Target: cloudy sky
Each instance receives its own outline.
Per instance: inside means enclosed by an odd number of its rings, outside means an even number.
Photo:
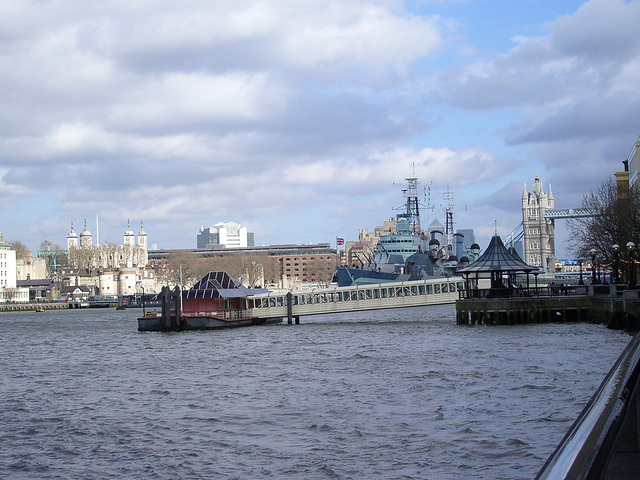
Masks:
[[[413,172],[429,190],[433,210],[422,211],[423,225],[437,219],[444,223],[445,190],[453,191],[456,228],[473,228],[483,249],[495,228],[504,236],[521,222],[521,191],[538,173],[546,189],[551,184],[557,208],[577,207],[584,195],[617,172],[640,134],[640,1],[606,0],[577,1],[569,0],[263,0],[111,0],[16,0],[0,2],[0,227],[6,241],[20,241],[36,252],[44,239],[65,246],[71,223],[81,232],[85,219],[94,236],[99,215],[99,242],[121,243],[128,219],[136,233],[142,220],[150,242],[161,248],[195,248],[198,230],[222,221],[236,221],[255,233],[256,244],[335,242],[335,238],[357,239],[359,229],[377,226],[404,203],[399,185]],[[559,220],[556,250],[564,256],[566,231]]]

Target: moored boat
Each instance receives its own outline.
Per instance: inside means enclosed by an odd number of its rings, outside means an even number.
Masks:
[[[247,297],[254,294],[269,292],[265,289],[254,289],[245,287],[237,280],[225,272],[210,272],[188,290],[181,290],[179,286],[172,289],[164,287],[158,296],[159,307],[148,311],[143,306],[143,316],[138,318],[138,331],[170,331],[208,329],[219,329],[282,322],[282,318],[270,319],[255,319],[251,317],[247,308]]]
[[[444,231],[441,224],[429,226],[430,234],[425,233],[421,228],[420,217],[420,204],[418,200],[418,178],[410,177],[404,190],[406,202],[404,211],[396,215],[395,232],[381,236],[374,250],[362,251],[355,255],[359,261],[359,266],[341,266],[336,269],[333,280],[340,286],[381,283],[445,277],[450,277],[456,274],[457,269],[465,267],[479,256],[480,248],[477,244],[473,244],[467,253],[458,259],[455,255],[452,205],[447,206],[447,219]],[[442,237],[442,241],[436,237]]]

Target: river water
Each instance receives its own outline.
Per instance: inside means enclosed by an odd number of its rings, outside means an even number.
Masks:
[[[555,324],[497,327],[455,325],[455,307],[448,305],[302,318],[302,325],[276,325],[217,331],[170,333],[138,333],[136,317],[141,311],[104,309],[0,314],[0,478],[19,479],[447,479],[532,479],[556,446],[631,338],[626,334],[590,324]]]

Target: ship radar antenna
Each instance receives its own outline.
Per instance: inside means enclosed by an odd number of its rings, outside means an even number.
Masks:
[[[454,206],[453,202],[454,196],[453,192],[450,189],[448,184],[447,189],[443,194],[443,198],[447,203],[445,209],[445,237],[447,246],[453,250],[454,234],[454,221],[453,216],[454,210]],[[467,206],[466,205],[460,210],[466,210]]]
[[[397,219],[402,219],[408,223],[409,228],[412,233],[420,235],[422,232],[420,221],[420,208],[434,209],[432,206],[422,204],[419,200],[418,192],[420,183],[417,177],[415,177],[415,163],[414,165],[414,171],[411,177],[405,178],[406,184],[402,185],[402,190],[405,200],[405,204],[400,207],[394,208],[394,210],[404,210],[404,212],[397,215]]]

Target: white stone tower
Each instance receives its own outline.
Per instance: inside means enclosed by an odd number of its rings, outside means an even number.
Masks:
[[[92,237],[91,233],[87,230],[86,220],[85,218],[84,225],[84,230],[81,232],[80,237],[80,247],[84,248],[87,247],[91,247],[92,245]]]
[[[554,201],[550,184],[548,193],[544,192],[537,173],[531,193],[527,193],[526,182],[524,186],[522,200],[522,212],[524,235],[524,261],[531,266],[535,266],[546,272],[553,271],[553,265],[552,260],[555,256],[554,229],[554,220],[544,218],[546,210],[554,209]]]
[[[140,230],[138,234],[138,238],[137,242],[138,246],[146,251],[147,249],[147,235],[143,228],[143,223],[141,220],[141,225]]]
[[[123,245],[126,247],[133,247],[135,243],[135,237],[134,233],[130,228],[130,223],[128,219],[127,229],[124,234]]]
[[[67,249],[68,251],[72,249],[73,248],[77,248],[78,246],[78,236],[76,232],[74,231],[73,226],[73,222],[71,222],[71,229],[67,236]]]

